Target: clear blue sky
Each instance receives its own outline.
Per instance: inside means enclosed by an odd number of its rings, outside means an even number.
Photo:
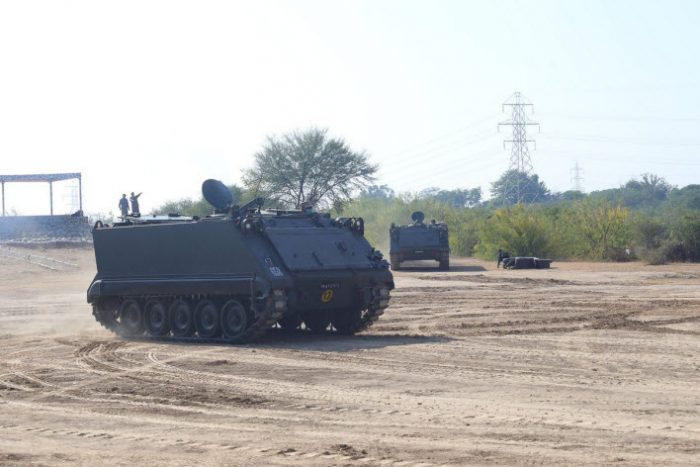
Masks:
[[[0,12],[0,174],[83,171],[87,212],[114,211],[121,192],[144,191],[141,208],[146,211],[167,199],[197,196],[201,180],[212,177],[235,183],[266,135],[312,126],[327,127],[380,165],[379,180],[399,191],[416,191],[431,186],[488,188],[507,167],[510,152],[501,145],[508,132],[496,133],[496,123],[510,116],[501,113],[501,104],[517,89],[535,103],[533,118],[541,123],[536,150],[531,148],[534,169],[552,190],[563,191],[572,187],[570,170],[576,161],[584,170],[584,187],[587,191],[613,187],[644,172],[657,173],[678,186],[699,182],[700,126],[700,2],[686,1],[372,1],[128,2],[3,2]],[[47,188],[7,186],[7,206],[23,213],[47,211]],[[71,208],[64,195],[57,197],[57,210]]]

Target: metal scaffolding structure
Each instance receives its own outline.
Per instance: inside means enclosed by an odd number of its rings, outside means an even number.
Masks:
[[[14,175],[0,175],[0,181],[2,204],[2,216],[6,216],[5,205],[5,183],[35,183],[37,182],[49,184],[50,208],[50,215],[53,215],[53,182],[76,179],[78,180],[78,188],[79,208],[82,212],[82,184],[81,173],[56,173],[52,174],[36,174]]]

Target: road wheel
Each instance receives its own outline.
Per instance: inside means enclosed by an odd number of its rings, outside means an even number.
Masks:
[[[144,324],[149,335],[154,336],[163,336],[169,333],[170,328],[167,309],[163,301],[159,299],[151,299],[146,304],[144,308]]]
[[[221,328],[219,310],[215,303],[210,300],[202,300],[197,305],[194,316],[195,327],[200,337],[209,338],[218,337],[221,333]]]
[[[439,269],[442,270],[449,270],[449,259],[446,259],[439,262]]]
[[[313,333],[323,333],[327,328],[330,323],[330,313],[327,311],[317,311],[317,312],[305,314],[303,319],[306,329],[310,330]]]
[[[283,331],[290,332],[297,330],[300,326],[302,322],[301,317],[297,314],[289,314],[291,315],[286,315],[278,321],[278,323]]]
[[[239,301],[232,299],[225,302],[221,309],[220,316],[221,329],[225,338],[230,341],[237,342],[242,339],[248,326],[248,314],[246,309]]]
[[[391,255],[390,257],[390,261],[391,269],[397,271],[401,269],[400,265],[400,261],[397,256]]]
[[[169,306],[169,312],[170,326],[175,337],[187,337],[193,335],[194,331],[194,320],[192,307],[190,305],[185,299],[177,299]]]
[[[333,313],[332,324],[333,326],[339,334],[348,335],[354,334],[361,324],[362,310],[359,309],[355,310],[338,310]]]
[[[142,309],[140,303],[134,299],[126,299],[120,304],[119,315],[120,328],[123,334],[128,337],[134,337],[142,335],[144,331],[144,326],[143,322]]]

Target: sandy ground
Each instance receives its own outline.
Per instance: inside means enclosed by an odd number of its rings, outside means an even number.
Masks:
[[[18,258],[0,256],[0,465],[396,465],[698,465],[700,461],[700,265],[645,266],[641,264],[555,263],[552,270],[504,271],[472,259],[453,259],[454,270],[442,273],[425,267],[395,273],[397,287],[388,311],[371,330],[354,337],[271,334],[257,344],[241,346],[154,343],[117,339],[95,323],[84,293],[94,272],[92,251],[66,248],[33,252],[78,265],[54,263],[54,271]]]

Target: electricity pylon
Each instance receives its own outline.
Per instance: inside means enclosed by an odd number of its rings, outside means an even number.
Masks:
[[[576,162],[574,168],[571,169],[571,181],[573,185],[572,191],[577,191],[583,193],[583,184],[582,186],[583,178],[582,174],[584,170],[580,168],[577,161]]]
[[[521,203],[525,198],[529,201],[534,201],[532,194],[524,180],[534,172],[529,151],[528,143],[536,144],[534,140],[527,138],[527,126],[535,126],[539,127],[539,123],[528,118],[525,111],[526,107],[530,107],[532,113],[534,113],[534,105],[519,92],[515,92],[502,106],[503,113],[507,106],[511,108],[511,119],[498,124],[499,131],[501,126],[512,126],[512,138],[504,140],[504,149],[509,142],[511,146],[511,154],[508,171],[512,179],[507,182],[506,193],[506,199],[515,199],[517,203]]]

